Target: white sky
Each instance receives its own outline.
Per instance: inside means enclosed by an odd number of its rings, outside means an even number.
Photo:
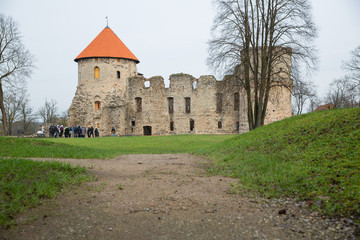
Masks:
[[[202,75],[214,74],[206,65],[207,51],[207,42],[210,37],[210,30],[216,11],[213,7],[211,0],[139,0],[135,1],[121,0],[14,0],[0,0],[0,12],[12,17],[18,22],[25,46],[35,56],[37,69],[27,83],[31,99],[31,104],[35,111],[44,104],[45,99],[56,99],[60,112],[68,109],[75,94],[77,83],[77,63],[72,60],[107,26],[105,16],[109,16],[109,26],[140,61],[137,69],[147,77],[158,75],[163,76],[167,80],[172,73],[188,73],[198,78]],[[310,0],[313,4],[313,12],[314,20],[319,29],[319,37],[316,42],[320,58],[319,71],[313,75],[312,79],[318,87],[319,94],[323,95],[332,80],[344,75],[341,65],[342,61],[348,59],[350,51],[360,45],[360,0]]]

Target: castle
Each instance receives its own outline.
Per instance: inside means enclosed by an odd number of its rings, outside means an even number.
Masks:
[[[218,81],[212,76],[201,76],[198,80],[189,74],[174,74],[170,76],[170,86],[166,88],[162,77],[157,76],[147,79],[137,71],[137,65],[140,61],[136,57],[115,34],[110,28],[106,27],[75,59],[78,64],[78,84],[76,92],[68,112],[69,116],[69,125],[79,125],[88,127],[92,126],[98,128],[101,136],[107,136],[111,134],[112,127],[116,128],[117,135],[159,135],[182,134],[227,134],[240,133],[248,131],[246,99],[243,89],[232,82],[230,78],[225,77],[222,81]],[[265,124],[291,116],[291,92],[287,89],[279,87],[273,91],[268,106]]]

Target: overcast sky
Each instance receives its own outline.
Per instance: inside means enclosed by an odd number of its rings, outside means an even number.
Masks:
[[[35,56],[37,69],[28,81],[28,87],[31,99],[31,104],[36,111],[46,100],[55,99],[61,112],[68,109],[75,94],[77,83],[77,64],[74,59],[106,26],[105,16],[109,16],[109,26],[140,61],[137,69],[147,77],[158,75],[163,76],[167,80],[172,73],[188,73],[198,78],[202,75],[215,74],[206,66],[207,50],[207,42],[210,37],[210,30],[216,11],[213,6],[211,0],[139,0],[135,1],[117,0],[19,0],[0,0],[0,12],[13,17],[18,24],[25,46]],[[320,62],[318,72],[313,75],[312,79],[318,87],[318,94],[323,95],[332,80],[344,75],[341,65],[342,61],[349,58],[350,51],[360,45],[360,0],[312,0],[314,21],[319,29],[319,36],[316,42],[319,52]]]

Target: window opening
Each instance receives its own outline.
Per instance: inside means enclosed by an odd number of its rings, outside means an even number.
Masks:
[[[221,113],[222,111],[222,93],[217,93],[216,96],[216,111],[217,113]]]
[[[174,131],[174,122],[172,120],[170,123],[170,131]]]
[[[131,121],[131,124],[134,128],[135,124],[135,121]]]
[[[218,121],[218,129],[221,129],[222,127],[222,122],[220,121]]]
[[[236,122],[236,131],[239,131],[240,126],[239,122]]]
[[[95,67],[94,70],[94,77],[95,79],[99,79],[100,75],[100,71],[99,67]]]
[[[192,119],[190,119],[190,131],[193,131],[195,126],[195,121]]]
[[[120,79],[120,75],[121,77],[120,71],[117,71],[117,78]]]
[[[174,108],[173,110],[174,101],[173,97],[168,97],[168,108],[169,114],[173,114],[173,112]]]
[[[190,113],[191,111],[191,99],[189,97],[185,97],[185,111],[186,113]]]
[[[234,94],[234,111],[238,111],[239,109],[239,101],[240,101],[239,97],[239,93],[237,92],[235,93]]]
[[[95,101],[95,108],[96,110],[100,110],[101,108],[101,102],[99,101]]]
[[[197,81],[193,81],[192,86],[194,91],[195,90],[197,89]]]
[[[142,98],[138,97],[136,99],[135,97],[136,103],[137,112],[142,112]]]

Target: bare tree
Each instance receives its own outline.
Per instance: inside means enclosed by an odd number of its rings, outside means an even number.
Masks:
[[[33,110],[31,106],[30,107],[30,102],[28,96],[26,96],[25,99],[21,105],[20,108],[21,113],[20,114],[20,120],[23,127],[24,131],[25,134],[29,134],[34,131],[33,130],[32,126],[34,125],[35,121],[37,118],[33,112]]]
[[[39,109],[37,114],[42,118],[44,124],[45,123],[54,123],[58,121],[58,114],[57,103],[54,99],[50,99],[52,100],[50,101],[45,100],[45,104]]]
[[[26,91],[21,89],[13,89],[13,88],[5,92],[4,98],[4,102],[6,117],[7,131],[8,129],[7,135],[12,135],[12,134],[14,127],[15,122],[18,121],[21,116],[21,105],[27,100],[26,97]],[[2,123],[4,124],[4,122],[2,119]]]
[[[316,36],[316,28],[311,18],[311,8],[309,0],[215,0],[218,12],[212,28],[213,38],[209,43],[209,53],[208,64],[213,68],[222,73],[233,72],[234,84],[240,85],[246,92],[248,122],[250,130],[263,126],[271,89],[279,87],[292,88],[291,78],[293,69],[303,66],[310,70],[315,66],[316,60],[315,53],[312,42]]]
[[[310,102],[307,110],[308,112],[312,112],[316,110],[321,104],[322,102],[320,98],[316,95],[309,99]]]
[[[334,104],[334,108],[355,107],[360,106],[360,94],[357,88],[353,86],[355,84],[346,77],[342,77],[344,78],[337,79],[333,81],[330,85],[330,88],[326,95],[325,100],[328,103]]]
[[[26,50],[21,40],[21,36],[18,29],[17,25],[11,17],[7,17],[0,13],[0,107],[2,115],[3,130],[6,135],[8,129],[6,110],[4,104],[4,85],[8,89],[15,88],[17,85],[22,84],[25,77],[29,77],[32,72],[33,67],[34,68],[32,55]]]
[[[307,82],[296,79],[294,79],[293,83],[293,89],[292,93],[293,99],[292,110],[293,114],[298,115],[302,114],[306,101],[311,103],[312,99],[316,99],[317,94],[316,92],[316,88],[312,82]]]
[[[58,118],[58,123],[64,126],[67,126],[68,115],[68,111],[65,111],[61,112],[61,113]]]
[[[351,52],[351,56],[350,60],[346,61],[343,63],[343,67],[348,73],[347,77],[352,83],[353,87],[359,89],[360,87],[360,46],[359,46]]]

